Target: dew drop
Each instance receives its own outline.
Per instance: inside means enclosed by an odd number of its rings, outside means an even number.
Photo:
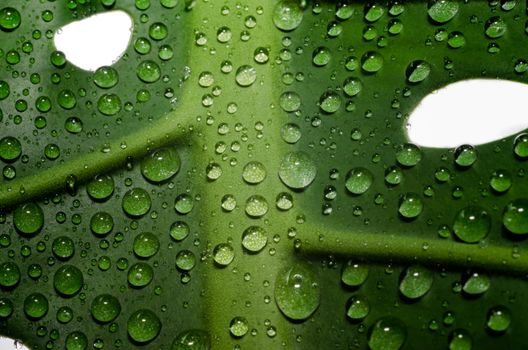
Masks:
[[[109,294],[103,294],[96,296],[92,302],[90,310],[92,315],[95,320],[101,323],[108,323],[112,321],[117,318],[121,311],[121,306],[117,298]]]
[[[314,162],[309,155],[300,151],[295,152],[291,152],[285,155],[281,162],[278,173],[281,180],[288,187],[295,189],[303,189],[310,185],[315,179],[317,172],[317,168]]]
[[[301,8],[298,0],[280,0],[275,6],[273,10],[272,18],[275,25],[278,29],[285,31],[290,31],[296,29],[301,23],[303,19],[303,12]]]
[[[128,320],[127,325],[127,331],[130,337],[136,342],[141,343],[145,343],[154,339],[157,337],[161,330],[162,325],[160,320],[156,314],[152,311],[147,309],[140,309],[131,314]]]
[[[122,207],[125,212],[129,215],[134,216],[142,216],[146,214],[150,210],[152,202],[150,196],[147,191],[141,188],[135,188],[125,193],[122,200]]]
[[[478,206],[469,206],[459,211],[459,212],[455,218],[453,228],[455,235],[461,240],[467,243],[477,243],[486,237],[489,232],[491,224],[491,219],[488,213],[482,208]]]
[[[375,350],[397,350],[401,348],[406,340],[407,332],[406,327],[402,321],[393,317],[385,317],[380,319],[371,327],[368,342],[370,349]]]
[[[402,279],[400,283],[399,288],[400,292],[406,297],[410,299],[415,299],[420,298],[426,294],[430,290],[433,283],[433,273],[429,270],[423,267],[419,266],[409,266],[405,271]]]
[[[257,73],[255,68],[251,66],[247,65],[243,65],[238,68],[236,72],[235,79],[238,84],[243,87],[246,87],[251,85],[256,81]]]
[[[16,229],[20,232],[24,234],[33,234],[39,231],[42,227],[44,223],[44,214],[42,210],[38,204],[31,202],[18,206],[15,210],[13,216],[13,223]]]
[[[84,280],[82,272],[76,267],[72,265],[62,265],[56,272],[54,276],[54,286],[57,292],[62,295],[70,297],[78,293],[83,286]]]
[[[524,198],[520,198],[512,201],[505,207],[503,214],[503,219],[502,221],[504,225],[511,233],[524,235],[528,233],[528,199]]]
[[[358,168],[351,169],[348,173],[346,179],[345,186],[347,190],[351,193],[355,195],[360,195],[366,192],[371,186],[373,182],[373,176],[371,172],[367,169],[362,167],[356,167]]]
[[[254,253],[258,253],[266,246],[268,238],[267,237],[266,232],[262,227],[258,226],[251,226],[244,230],[242,237],[242,246],[250,252]]]
[[[149,181],[157,183],[165,181],[172,177],[180,170],[181,160],[177,151],[173,148],[164,148],[153,152],[143,159],[141,163],[141,173]]]

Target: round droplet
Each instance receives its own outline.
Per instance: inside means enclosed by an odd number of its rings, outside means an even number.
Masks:
[[[255,68],[251,66],[247,65],[242,65],[237,69],[235,79],[238,84],[243,87],[246,87],[251,85],[256,81],[257,73]]]
[[[248,183],[253,184],[257,184],[261,182],[265,179],[266,175],[266,170],[263,164],[257,161],[252,161],[247,163],[243,170],[242,176],[244,180]]]
[[[212,73],[208,71],[203,71],[205,72],[200,73],[199,77],[198,82],[201,87],[211,87],[214,82],[214,77]]]
[[[371,327],[368,339],[368,344],[371,350],[397,350],[402,347],[406,339],[407,332],[406,327],[402,321],[393,317],[385,317],[380,319]]]
[[[462,329],[456,329],[450,334],[449,339],[450,337],[449,346],[449,350],[471,350],[472,346],[472,340],[470,335],[466,330]]]
[[[42,227],[44,223],[44,214],[42,210],[38,204],[31,202],[18,206],[15,210],[13,216],[13,222],[16,229],[20,232],[26,234],[33,234],[39,231]]]
[[[104,66],[97,69],[94,74],[94,82],[98,87],[106,89],[114,87],[118,83],[119,79],[118,72],[113,68],[108,66]]]
[[[499,169],[493,172],[490,180],[490,184],[491,188],[497,192],[502,193],[508,191],[512,184],[512,178],[510,172],[506,170],[502,169]]]
[[[504,306],[496,306],[492,308],[488,311],[487,327],[491,330],[497,332],[502,332],[506,331],[509,327],[511,322],[511,313],[509,309]]]
[[[501,37],[505,34],[507,30],[507,26],[505,21],[500,17],[496,16],[491,18],[486,22],[485,27],[485,34],[490,38],[495,39]]]
[[[455,17],[459,9],[459,5],[457,1],[453,0],[435,0],[430,3],[428,9],[428,14],[430,18],[434,21],[438,23],[445,23],[449,21]]]
[[[300,128],[297,124],[291,123],[286,123],[281,129],[281,135],[283,140],[288,143],[293,144],[297,142],[301,137],[302,133]]]
[[[418,217],[421,213],[423,209],[423,203],[419,195],[412,193],[407,193],[401,197],[398,210],[399,214],[405,218],[409,218],[409,219]]]
[[[281,162],[279,169],[279,176],[282,182],[287,186],[294,189],[301,189],[305,188],[311,184],[315,178],[317,173],[317,168],[314,162],[308,154],[299,151],[297,152],[291,152],[286,155]]]
[[[83,350],[87,349],[88,345],[88,340],[85,334],[79,331],[76,331],[69,334],[68,335],[65,342],[66,350]]]
[[[221,200],[221,205],[222,209],[228,212],[229,212],[233,211],[236,207],[237,203],[236,199],[233,195],[229,194],[227,194],[223,196]]]
[[[128,281],[132,286],[137,287],[142,287],[146,286],[151,282],[153,278],[154,272],[151,266],[146,263],[139,262],[131,266],[128,272]]]
[[[0,265],[0,286],[2,287],[9,288],[13,287],[19,283],[20,279],[20,271],[17,265],[13,262],[5,262]]]
[[[90,227],[93,233],[98,236],[103,236],[109,233],[113,228],[114,224],[113,217],[109,213],[105,212],[98,212],[93,215],[90,221]]]
[[[517,136],[514,142],[514,151],[515,155],[521,158],[525,158],[528,157],[528,134],[522,134],[518,136]]]
[[[158,64],[151,60],[147,60],[142,62],[137,66],[136,73],[140,80],[147,83],[153,83],[160,79],[161,75],[161,70]]]
[[[44,154],[46,157],[47,158],[51,160],[57,159],[60,155],[60,150],[57,144],[49,144],[47,145],[46,145],[44,150]]]
[[[169,179],[179,171],[181,164],[181,160],[177,151],[172,148],[165,148],[153,152],[142,160],[141,165],[141,171],[144,177],[148,180],[156,183],[165,181]]]
[[[277,195],[276,200],[276,205],[278,209],[285,211],[291,209],[293,206],[293,198],[291,194],[284,192],[282,192]]]
[[[68,110],[73,108],[76,106],[77,102],[76,98],[74,94],[71,90],[63,90],[59,92],[57,99],[58,104],[63,108]]]
[[[261,217],[265,215],[267,213],[268,209],[268,204],[266,200],[263,196],[257,195],[253,195],[248,198],[246,202],[246,206],[245,210],[248,215],[252,217]]]
[[[253,253],[256,253],[260,251],[266,246],[267,242],[267,238],[266,231],[262,227],[258,226],[250,226],[243,232],[242,237],[242,244],[244,248]]]
[[[426,79],[429,75],[431,71],[431,65],[427,62],[422,60],[418,60],[411,63],[408,67],[406,73],[408,82],[413,83],[417,83],[421,82]]]
[[[19,158],[22,152],[22,147],[20,142],[16,137],[8,136],[0,139],[0,158],[6,162],[10,162],[14,161]]]
[[[182,250],[177,254],[176,259],[176,264],[177,268],[183,271],[189,271],[193,269],[196,263],[196,257],[195,255],[192,251],[188,250]]]
[[[374,73],[380,70],[383,66],[383,57],[379,53],[372,51],[370,51],[365,54],[362,58],[362,68],[365,72],[370,73]]]
[[[489,289],[490,285],[490,278],[485,274],[474,272],[467,277],[467,279],[463,285],[462,290],[466,293],[472,295],[477,295],[485,293]]]
[[[70,133],[75,134],[82,132],[83,128],[83,124],[82,120],[76,117],[70,117],[66,119],[64,128]]]
[[[170,230],[170,236],[177,241],[179,241],[183,240],[189,235],[190,231],[188,224],[182,221],[176,221],[171,225]]]
[[[350,319],[355,320],[360,320],[366,317],[370,310],[370,306],[366,298],[359,296],[352,296],[347,303],[348,305],[346,314]]]
[[[118,316],[121,311],[121,306],[117,298],[109,294],[102,294],[94,298],[92,302],[90,311],[92,315],[95,320],[101,323],[107,323],[113,321]]]
[[[210,338],[207,332],[200,330],[196,329],[192,329],[179,333],[174,340],[170,349],[171,350],[210,350]]]
[[[367,265],[356,263],[349,260],[343,267],[341,275],[341,280],[344,284],[348,286],[355,287],[362,285],[366,280],[369,274],[369,269]]]
[[[242,337],[248,332],[249,328],[247,320],[243,317],[234,317],[231,321],[229,326],[230,334],[236,338],[240,338]]]
[[[122,207],[125,212],[129,215],[134,216],[142,216],[146,214],[150,210],[152,202],[150,196],[147,191],[141,188],[135,188],[125,193],[122,200]]]
[[[373,182],[373,176],[371,172],[365,168],[359,167],[350,170],[347,175],[345,185],[346,189],[351,193],[355,195],[359,195],[365,193],[371,186]]]
[[[433,283],[433,275],[432,271],[420,266],[409,266],[405,271],[400,283],[399,288],[400,292],[406,297],[410,299],[415,299],[420,298],[426,294],[430,290]]]
[[[43,317],[47,314],[49,306],[48,301],[46,297],[40,293],[34,293],[29,295],[28,295],[24,301],[24,311],[27,316],[32,319],[39,319]]]
[[[158,41],[162,40],[166,38],[168,34],[168,30],[167,26],[163,23],[159,22],[157,22],[150,25],[149,30],[149,36],[154,40]]]
[[[282,109],[286,112],[294,112],[298,110],[300,108],[301,104],[301,99],[299,95],[295,92],[291,91],[287,91],[283,93],[282,93],[279,100],[279,103]]]
[[[104,200],[110,197],[114,190],[114,183],[113,178],[109,175],[96,175],[94,179],[88,183],[87,188],[87,192],[90,197],[95,200]]]
[[[10,299],[6,298],[0,298],[0,319],[5,319],[9,318],[12,314],[14,310],[14,306],[12,301]]]
[[[360,93],[363,87],[363,85],[360,79],[359,78],[349,77],[344,82],[343,86],[343,90],[347,95],[351,97],[355,96]]]
[[[521,198],[513,201],[508,204],[505,208],[503,214],[503,223],[506,228],[512,233],[517,234],[528,234],[528,199]]]
[[[84,281],[83,275],[81,271],[76,267],[72,265],[62,265],[56,272],[54,276],[54,286],[58,293],[64,296],[72,296],[79,292],[83,285]]]
[[[221,243],[217,245],[216,245],[213,251],[213,258],[216,264],[220,265],[221,266],[226,266],[230,264],[233,260],[234,258],[234,248],[228,243]]]
[[[5,7],[0,10],[0,29],[6,31],[10,31],[14,30],[20,26],[21,22],[21,17],[20,13],[17,9],[10,7]]]
[[[130,337],[136,342],[141,343],[145,343],[152,340],[157,337],[161,330],[162,325],[160,320],[156,314],[152,311],[147,309],[141,309],[134,312],[129,318],[127,324],[127,331]]]
[[[275,25],[278,29],[285,31],[290,31],[295,29],[301,24],[303,17],[303,12],[298,0],[280,0],[275,6],[273,10],[272,18]]]
[[[321,96],[319,102],[321,110],[322,110],[327,113],[331,114],[337,112],[340,108],[342,103],[342,99],[338,93],[332,90],[328,90]]]
[[[97,105],[99,112],[107,116],[111,116],[115,115],[121,111],[122,106],[121,99],[115,94],[104,94],[98,99]]]
[[[148,232],[144,232],[137,235],[134,240],[133,246],[133,250],[135,254],[139,257],[144,258],[148,258],[156,254],[160,248],[160,244],[159,240],[155,234]]]
[[[275,284],[275,300],[282,313],[289,318],[295,320],[304,320],[311,316],[319,306],[320,300],[320,288],[315,274],[312,270],[310,266],[302,264],[294,264],[296,265],[286,267],[278,273]]]
[[[176,197],[174,207],[176,211],[180,214],[184,215],[190,213],[194,207],[194,203],[193,199],[190,195],[186,194],[181,194]]]
[[[220,27],[217,31],[217,40],[221,43],[225,43],[229,41],[232,37],[232,33],[230,29],[228,27],[222,26],[224,27]]]
[[[65,260],[70,258],[74,255],[75,247],[73,240],[66,236],[62,236],[55,239],[52,244],[52,249],[53,253],[57,258]]]
[[[315,66],[321,67],[326,65],[330,62],[331,58],[331,54],[329,49],[325,47],[319,47],[314,50],[312,57],[312,61]]]
[[[469,145],[460,145],[455,151],[455,163],[460,166],[463,167],[468,167],[472,166],[477,159],[477,152],[473,146]]]
[[[491,224],[491,219],[488,213],[483,208],[476,206],[469,206],[461,210],[460,210],[455,219],[453,226],[454,233],[461,240],[468,243],[477,243],[486,237],[489,232]]]
[[[398,150],[396,154],[396,159],[398,163],[404,166],[411,167],[417,165],[421,161],[422,157],[422,153],[419,147],[415,145],[410,143],[406,143],[401,146]]]

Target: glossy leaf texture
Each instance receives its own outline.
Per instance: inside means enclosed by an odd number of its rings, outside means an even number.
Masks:
[[[448,83],[471,78],[496,78],[524,82],[527,68],[526,3],[514,1],[464,2],[454,0],[391,2],[308,1],[103,0],[35,1],[3,0],[0,7],[0,156],[3,175],[0,186],[0,332],[37,349],[139,348],[150,349],[399,349],[472,349],[521,348],[525,342],[527,303],[523,297],[528,269],[525,237],[528,232],[526,161],[528,157],[528,135],[523,133],[480,146],[462,145],[454,149],[430,149],[409,144],[404,135],[408,115],[424,96]],[[91,73],[75,68],[52,45],[56,29],[95,13],[125,10],[135,22],[131,43],[119,62]]]

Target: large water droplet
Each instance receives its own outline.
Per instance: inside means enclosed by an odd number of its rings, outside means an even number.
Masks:
[[[94,319],[102,323],[107,323],[112,321],[118,316],[121,311],[121,306],[117,298],[109,294],[101,294],[94,298],[92,302],[90,311]]]
[[[373,176],[371,172],[367,169],[362,167],[358,167],[353,169],[348,172],[346,179],[345,186],[348,191],[353,194],[358,195],[365,193],[369,189],[373,182]]]
[[[291,152],[285,155],[285,156],[281,162],[279,169],[279,176],[282,182],[287,186],[294,189],[301,189],[305,188],[311,184],[315,178],[317,173],[317,168],[314,162],[308,154],[300,151],[296,152]]]
[[[179,333],[174,340],[170,349],[171,350],[210,350],[210,338],[207,332],[200,330],[196,329],[192,329]]]
[[[512,201],[505,207],[503,215],[503,223],[506,228],[511,232],[515,234],[528,234],[528,199],[521,198]]]
[[[438,23],[445,23],[449,21],[455,17],[458,12],[459,8],[458,2],[454,0],[436,0],[431,2],[428,8],[428,13],[430,18],[434,21]]]
[[[76,267],[72,265],[62,265],[56,272],[54,276],[54,287],[61,295],[66,296],[72,296],[79,292],[83,285],[84,281],[83,275],[81,271]]]
[[[392,317],[385,317],[377,321],[372,327],[371,326],[368,342],[370,349],[375,350],[397,350],[402,347],[406,339],[407,332],[406,327],[403,322],[396,318]]]
[[[153,182],[162,182],[168,180],[178,172],[181,165],[181,161],[178,152],[173,148],[165,148],[153,152],[142,160],[141,165],[141,172],[146,179]]]
[[[491,330],[497,332],[502,332],[506,331],[509,327],[511,322],[511,313],[509,309],[504,306],[496,306],[492,308],[488,311],[487,327]]]
[[[295,29],[301,24],[303,17],[303,12],[301,8],[298,0],[280,0],[275,6],[273,10],[272,18],[274,23],[276,27],[284,31],[290,31]]]
[[[489,232],[491,224],[491,220],[488,213],[483,208],[476,206],[469,206],[459,211],[454,221],[453,229],[457,237],[461,240],[468,243],[475,243],[485,238]]]
[[[295,265],[287,267],[280,271],[276,278],[275,287],[275,299],[278,306],[282,313],[293,320],[304,320],[311,316],[319,306],[320,300],[320,288],[315,275],[310,266],[302,264],[295,264]]]
[[[150,196],[147,191],[141,188],[135,188],[125,193],[122,200],[122,207],[124,211],[128,214],[132,216],[141,216],[145,214],[150,210],[151,204],[151,200]]]
[[[147,309],[141,309],[134,312],[129,318],[127,324],[127,331],[130,337],[136,342],[141,343],[145,343],[152,340],[157,337],[161,330],[162,325],[160,320],[156,314],[152,311]]]
[[[267,242],[267,238],[266,231],[262,227],[258,226],[250,226],[243,232],[242,237],[242,243],[243,247],[249,251],[249,252],[256,253],[262,250],[266,246]]]
[[[400,283],[399,288],[400,292],[406,297],[410,299],[416,299],[421,297],[427,293],[430,290],[433,283],[433,273],[429,270],[423,267],[419,266],[411,266],[406,269],[402,279]]]
[[[39,231],[42,227],[44,223],[44,215],[42,210],[38,204],[30,202],[19,206],[15,209],[13,216],[13,222],[16,229],[20,232],[26,234],[33,234]]]

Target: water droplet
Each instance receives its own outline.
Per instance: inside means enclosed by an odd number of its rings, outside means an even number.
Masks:
[[[139,257],[144,258],[148,258],[156,254],[160,248],[160,244],[159,240],[155,234],[148,232],[144,232],[137,235],[134,240],[133,246],[133,250],[135,254]]]
[[[136,73],[140,80],[147,83],[153,83],[160,79],[161,75],[161,70],[158,64],[151,60],[147,60],[142,62],[137,66]]]
[[[90,197],[95,200],[104,200],[110,197],[114,190],[114,183],[113,178],[109,175],[96,175],[94,179],[88,183],[87,188],[87,192]]]
[[[141,171],[143,176],[148,180],[157,183],[165,181],[169,179],[173,176],[180,170],[181,160],[177,151],[173,148],[164,148],[153,152],[142,160],[141,165]]]
[[[210,338],[207,332],[200,330],[196,329],[192,329],[179,333],[174,340],[170,349],[171,350],[210,350]]]
[[[243,232],[242,237],[242,244],[244,248],[253,253],[259,252],[266,246],[267,242],[267,238],[266,231],[262,227],[258,226],[250,226]]]
[[[282,109],[286,112],[294,112],[298,110],[300,108],[301,104],[301,99],[299,95],[295,92],[291,91],[287,91],[283,93],[282,93],[279,100],[279,103]]]
[[[65,124],[65,128],[69,133],[76,134],[80,133],[83,129],[83,125],[82,120],[76,117],[70,117],[66,119]]]
[[[429,75],[431,71],[431,67],[428,62],[421,60],[413,61],[408,67],[406,73],[408,82],[413,83],[417,83],[421,82],[426,79]]]
[[[406,269],[402,279],[400,283],[399,288],[400,292],[406,297],[410,299],[415,299],[420,298],[426,294],[430,290],[433,283],[433,273],[429,270],[423,267],[419,266],[411,266]]]
[[[491,224],[491,219],[488,213],[483,208],[476,206],[469,206],[459,211],[454,221],[453,228],[455,235],[461,240],[468,243],[475,243],[480,241],[486,237],[489,232]]]
[[[282,192],[277,195],[276,200],[276,205],[278,209],[286,211],[287,210],[291,209],[293,206],[293,198],[290,194],[285,192]]]
[[[119,79],[118,72],[113,68],[108,66],[104,66],[97,69],[94,74],[94,83],[99,87],[104,89],[108,89],[114,87],[118,83]]]
[[[525,158],[528,157],[528,134],[521,134],[515,138],[514,145],[514,151],[515,155],[521,158]]]
[[[288,143],[293,144],[297,142],[300,139],[302,135],[300,128],[297,124],[292,123],[288,123],[284,125],[283,125],[281,129],[281,136],[284,141]]]
[[[230,333],[231,333],[233,337],[240,338],[242,337],[248,332],[249,328],[247,320],[243,317],[241,317],[237,316],[232,319],[229,326]]]
[[[228,243],[221,243],[217,245],[216,245],[213,251],[213,258],[216,264],[220,265],[221,266],[226,266],[230,264],[233,260],[234,258],[234,248]]]
[[[224,27],[219,28],[217,32],[217,39],[220,43],[224,43],[228,42],[231,38],[232,37],[232,33],[230,29],[229,28],[224,26]]]
[[[350,170],[347,175],[345,185],[346,189],[351,193],[355,195],[359,195],[365,193],[369,189],[373,182],[373,176],[371,172],[367,169],[362,167],[358,167]]]
[[[107,116],[111,116],[115,115],[121,111],[122,105],[121,99],[115,94],[103,94],[99,99],[97,103],[97,107],[100,113]]]
[[[20,13],[17,9],[10,7],[5,7],[0,10],[0,29],[7,31],[12,31],[19,27],[21,23],[21,17]]]
[[[151,200],[150,196],[147,191],[141,188],[135,188],[125,193],[122,200],[122,207],[125,212],[129,215],[134,216],[141,216],[146,214],[150,210],[151,206]]]
[[[157,337],[161,330],[162,325],[160,320],[156,314],[152,311],[147,309],[140,309],[131,314],[128,320],[127,325],[127,331],[130,337],[136,342],[141,343],[145,343],[152,340]]]
[[[257,161],[251,161],[246,164],[243,170],[242,176],[244,180],[248,183],[253,184],[257,184],[261,182],[265,179],[266,175],[266,170],[263,164]]]
[[[194,203],[193,199],[190,195],[186,194],[181,194],[176,197],[174,207],[176,211],[180,214],[184,215],[190,213],[194,207]]]
[[[267,212],[268,210],[268,204],[265,198],[259,195],[253,195],[248,198],[246,202],[246,206],[245,210],[248,215],[252,217],[260,217],[264,216]]]
[[[72,296],[78,293],[83,286],[84,280],[82,272],[76,267],[72,265],[62,265],[56,272],[54,276],[54,286],[58,293],[64,296]]]
[[[368,342],[370,349],[375,350],[397,350],[401,348],[406,340],[407,332],[406,327],[402,321],[393,317],[385,317],[380,319],[371,327]]]
[[[303,12],[301,8],[298,0],[280,0],[275,6],[273,10],[272,18],[275,25],[278,29],[285,31],[290,31],[295,29],[301,24],[303,17]]]
[[[362,58],[362,68],[365,72],[370,73],[375,73],[380,70],[383,66],[383,57],[379,53],[372,51],[368,51]]]
[[[413,144],[409,143],[404,143],[398,150],[396,154],[396,159],[398,163],[404,166],[411,167],[417,165],[421,161],[422,157],[422,153],[419,147]]]
[[[477,152],[473,146],[469,145],[460,145],[455,151],[455,163],[460,166],[463,167],[469,167],[473,165],[473,164],[477,159]]]
[[[146,263],[140,262],[131,266],[129,270],[127,275],[128,281],[132,286],[137,287],[142,287],[147,286],[151,282],[153,278],[154,272],[151,266]]]
[[[341,106],[342,102],[342,99],[338,93],[332,90],[329,90],[322,94],[319,101],[320,107],[324,112],[331,114],[337,112]]]
[[[506,228],[512,233],[517,234],[528,234],[528,199],[521,198],[511,201],[505,208],[503,214],[503,223]]]
[[[343,90],[347,95],[351,97],[355,96],[360,93],[363,87],[363,85],[360,79],[359,78],[349,77],[344,82],[343,86]]]
[[[162,40],[166,38],[168,34],[168,30],[167,26],[163,23],[159,22],[155,22],[150,25],[149,30],[149,36],[154,40],[158,41]]]
[[[511,313],[509,309],[504,306],[495,306],[489,310],[488,314],[487,325],[490,330],[497,332],[502,332],[506,331],[509,327],[511,322]]]
[[[506,32],[507,31],[507,27],[506,23],[501,17],[497,16],[491,18],[486,22],[485,27],[485,34],[490,38],[494,39],[502,37]]]
[[[370,306],[367,299],[361,296],[352,296],[348,301],[347,313],[346,313],[349,318],[353,320],[360,320],[366,317],[370,310]]]
[[[87,349],[88,345],[88,340],[85,334],[79,331],[75,331],[67,335],[65,343],[66,349],[67,350],[83,350]]]
[[[90,227],[93,233],[98,236],[103,236],[109,233],[113,229],[114,223],[112,216],[106,212],[98,212],[93,215],[90,221]]]
[[[400,200],[398,211],[403,217],[408,218],[415,218],[419,216],[423,209],[423,203],[421,199],[418,194],[412,193],[407,193],[401,197]]]
[[[474,272],[467,277],[467,279],[463,285],[462,290],[466,293],[472,295],[477,295],[485,293],[489,289],[490,285],[490,278],[485,274]]]
[[[503,169],[499,169],[493,172],[490,180],[490,184],[491,188],[497,192],[502,193],[508,191],[512,184],[512,178],[510,173],[506,170]]]
[[[462,329],[457,329],[450,333],[449,350],[471,350],[472,346],[472,340],[470,335],[466,330]]]
[[[251,85],[256,81],[257,73],[255,68],[251,66],[247,65],[242,65],[237,69],[235,79],[238,84],[243,87],[246,87]]]
[[[16,229],[20,232],[24,234],[33,234],[39,231],[42,227],[44,223],[44,215],[42,210],[38,204],[30,202],[19,206],[15,209],[13,216],[13,222]]]
[[[331,58],[331,54],[329,49],[325,47],[319,47],[314,50],[312,58],[312,61],[316,66],[321,67],[326,65],[330,62]]]
[[[455,17],[459,9],[459,5],[457,1],[453,0],[435,0],[429,4],[428,9],[428,13],[430,18],[434,21],[441,24],[448,22]]]
[[[19,283],[21,275],[20,276],[20,271],[17,265],[13,262],[8,261],[0,264],[0,287],[10,288],[15,286]]]
[[[170,230],[170,236],[177,241],[179,241],[183,240],[189,235],[190,231],[188,224],[182,221],[176,221],[171,225]]]
[[[73,240],[66,236],[60,236],[55,239],[52,244],[52,252],[57,258],[65,260],[70,258],[74,255],[75,247]]]
[[[7,136],[0,140],[0,158],[6,162],[10,162],[14,161],[19,158],[22,152],[22,147],[20,141],[16,138],[11,136]]]
[[[112,321],[117,318],[121,311],[121,306],[117,298],[109,294],[101,294],[94,298],[92,302],[90,311],[92,315],[95,320],[101,323],[108,323]]]
[[[319,306],[320,300],[320,288],[317,282],[316,275],[310,266],[302,264],[295,264],[292,266],[286,267],[278,273],[275,284],[275,300],[282,313],[289,318],[295,320],[304,320],[311,316]]]
[[[285,156],[281,162],[279,169],[279,176],[282,182],[287,186],[294,189],[301,189],[305,188],[311,184],[315,178],[317,173],[317,168],[314,162],[308,154],[300,151],[296,152],[291,152],[285,155]]]
[[[196,263],[196,259],[195,255],[192,251],[188,250],[182,250],[177,254],[176,259],[176,264],[177,268],[183,271],[189,271],[193,269]]]
[[[47,314],[49,305],[48,301],[46,297],[40,293],[32,293],[25,298],[24,303],[24,311],[27,316],[31,319],[39,319],[43,317]]]

